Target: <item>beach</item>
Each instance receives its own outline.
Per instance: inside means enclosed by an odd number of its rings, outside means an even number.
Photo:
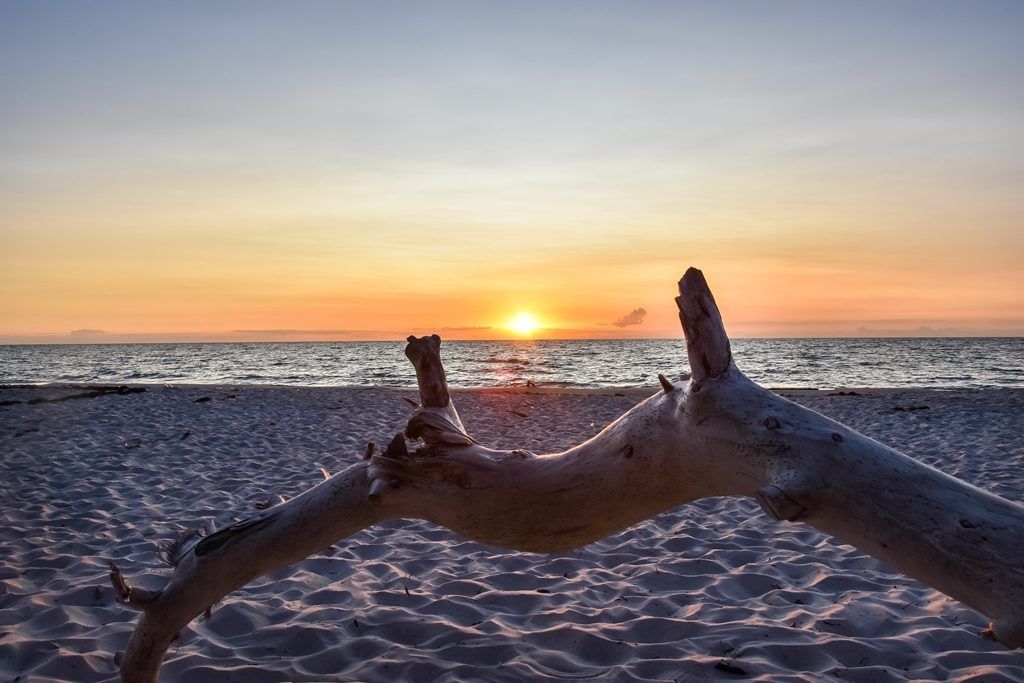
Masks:
[[[980,614],[805,525],[772,522],[752,499],[729,497],[683,506],[577,551],[556,555],[520,553],[479,545],[421,520],[392,522],[363,531],[295,565],[260,578],[216,605],[209,620],[194,621],[169,652],[160,678],[165,681],[702,680],[818,681],[1024,680],[1024,653],[978,637],[986,621]],[[107,560],[114,560],[141,586],[156,588],[171,571],[160,563],[155,544],[184,528],[224,526],[283,496],[289,498],[359,459],[368,442],[385,443],[406,423],[416,391],[395,389],[215,385],[135,385],[119,389],[71,386],[0,387],[0,680],[104,681],[116,678],[115,652],[124,648],[138,613],[117,605],[107,577]],[[785,396],[957,477],[1014,501],[1024,502],[1024,389],[903,389],[783,390]],[[657,388],[638,390],[483,389],[454,391],[452,396],[469,433],[488,446],[555,452],[587,439]]]

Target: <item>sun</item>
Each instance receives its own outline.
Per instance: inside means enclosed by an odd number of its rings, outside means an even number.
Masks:
[[[540,327],[540,323],[534,315],[526,312],[520,312],[513,317],[507,325],[508,329],[520,335],[529,336]]]

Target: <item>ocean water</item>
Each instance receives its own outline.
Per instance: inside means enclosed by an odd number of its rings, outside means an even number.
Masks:
[[[99,383],[193,383],[274,384],[320,386],[386,386],[415,387],[415,375],[404,354],[404,342],[316,342],[308,343],[110,344],[82,345],[0,345],[0,383],[94,382]],[[944,388],[1024,386],[1024,338],[956,338],[878,339],[733,339],[733,355],[740,368],[752,379],[768,387],[933,387]],[[654,386],[659,372],[673,379],[689,369],[683,340],[445,341],[441,350],[452,387],[487,387],[524,385],[528,380],[542,386],[593,387]]]

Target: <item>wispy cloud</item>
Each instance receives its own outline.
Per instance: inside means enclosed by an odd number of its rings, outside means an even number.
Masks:
[[[240,329],[232,330],[233,333],[240,334],[265,335],[334,335],[361,334],[369,332],[379,332],[383,330],[334,329],[301,329],[281,328],[279,329]]]
[[[0,344],[65,344],[170,343],[310,341],[342,341],[403,340],[408,332],[383,329],[239,329],[224,331],[196,332],[119,332],[82,328],[63,333],[13,334],[0,334]]]
[[[634,309],[629,313],[619,318],[610,324],[617,327],[622,328],[633,325],[638,325],[642,323],[647,313],[647,312],[642,306]]]

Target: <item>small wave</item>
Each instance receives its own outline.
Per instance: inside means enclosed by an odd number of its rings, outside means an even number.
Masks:
[[[0,346],[0,382],[19,383],[26,381],[172,382],[319,385],[409,385],[414,382],[412,369],[396,344],[388,343],[276,344],[46,345]],[[943,387],[1024,386],[1024,339],[974,340],[893,340],[735,339],[732,349],[739,365],[752,379],[768,386],[830,386]],[[650,385],[658,372],[677,367],[682,359],[679,340],[635,340],[621,341],[445,342],[446,372],[453,386],[509,386],[533,381],[542,386],[595,387]]]

